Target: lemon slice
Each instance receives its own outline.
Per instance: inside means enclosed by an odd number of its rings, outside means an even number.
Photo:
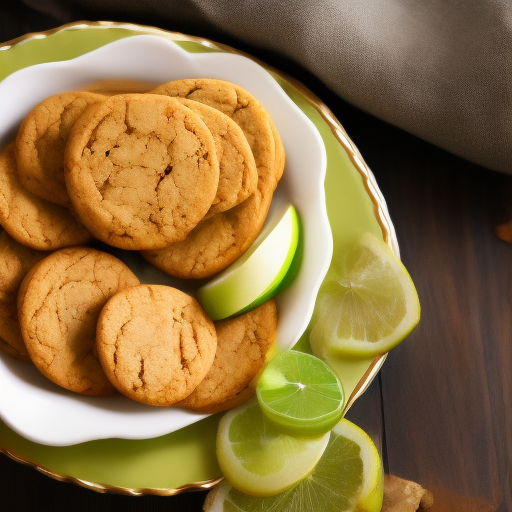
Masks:
[[[413,282],[404,266],[384,242],[371,234],[365,233],[352,248],[334,260],[319,292],[310,337],[311,346],[315,355],[324,359],[329,355],[362,358],[372,357],[387,352],[405,338],[418,323],[420,316],[420,304]]]
[[[197,298],[209,316],[215,321],[245,312],[258,306],[283,289],[290,279],[286,279],[299,244],[300,222],[296,209],[291,205],[272,218],[272,222],[266,225],[253,245],[236,261],[211,281],[198,290]]]
[[[256,389],[257,398],[261,408],[266,417],[283,431],[292,435],[317,435],[325,433],[332,429],[342,417],[344,398],[342,386],[336,374],[321,359],[309,354],[290,350],[282,352],[269,362],[259,378]]]
[[[204,512],[358,512],[379,512],[382,506],[383,496],[383,471],[380,456],[373,442],[365,432],[346,419],[342,419],[331,432],[329,443],[323,455],[311,474],[301,481],[294,487],[280,494],[269,497],[256,497],[245,494],[232,487],[229,482],[223,481],[208,494],[204,506]]]
[[[382,462],[376,446],[366,432],[347,420],[342,420],[334,430],[335,434],[348,437],[359,445],[361,458],[363,462],[363,486],[354,510],[356,512],[380,512],[382,507],[383,501],[384,472]]]
[[[329,433],[313,437],[293,437],[283,433],[266,420],[256,400],[251,401],[225,414],[219,424],[217,439],[217,456],[220,467],[224,475],[234,487],[245,493],[256,496],[269,496],[277,494],[295,485],[312,471],[326,448],[329,438]]]

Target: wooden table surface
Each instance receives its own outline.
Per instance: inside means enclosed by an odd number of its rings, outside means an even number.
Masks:
[[[344,126],[374,173],[388,205],[400,245],[402,259],[416,284],[422,307],[422,318],[417,328],[404,342],[390,353],[378,377],[348,413],[348,417],[368,432],[380,448],[387,472],[418,482],[433,492],[435,503],[430,512],[508,512],[512,510],[512,283],[512,247],[494,236],[494,226],[512,211],[512,178],[478,167],[384,123],[343,102],[299,66],[270,53],[243,46],[218,34],[200,34],[247,51],[289,73],[313,90],[331,109]],[[55,481],[2,455],[0,459],[0,481],[1,509],[8,511],[113,511],[200,511],[206,493],[196,492],[169,498],[102,495],[73,485]],[[54,28],[62,23],[13,1],[0,10],[0,43],[30,32]],[[186,31],[183,27],[162,25],[156,20],[123,19],[117,20],[148,23],[170,30]]]

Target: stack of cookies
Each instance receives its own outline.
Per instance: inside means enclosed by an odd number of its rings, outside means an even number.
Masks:
[[[254,242],[262,227],[284,167],[284,149],[268,111],[249,93],[237,85],[212,79],[186,79],[167,83],[148,93],[105,96],[88,92],[69,92],[50,97],[33,109],[21,124],[16,140],[0,156],[0,223],[5,231],[0,233],[0,343],[0,348],[18,359],[31,360],[43,374],[66,389],[89,395],[104,395],[118,391],[135,400],[154,405],[178,405],[204,411],[221,410],[239,403],[252,394],[251,382],[262,367],[275,338],[277,313],[274,300],[236,318],[213,323],[194,298],[174,288],[157,285],[142,285],[128,267],[112,255],[83,245],[94,238],[117,248],[141,252],[145,259],[174,277],[198,279],[211,276],[231,264]]]

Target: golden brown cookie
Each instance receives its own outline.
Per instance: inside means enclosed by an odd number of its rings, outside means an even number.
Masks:
[[[234,407],[242,403],[254,395],[255,387],[251,385],[255,378],[263,368],[267,360],[266,356],[274,345],[277,331],[277,312],[275,300],[271,299],[255,309],[237,317],[215,322],[217,337],[217,350],[212,367],[204,379],[189,396],[175,405],[202,412],[214,413]]]
[[[18,351],[8,343],[4,340],[0,338],[0,350],[13,358],[21,361],[25,361],[29,362],[30,358],[28,352],[22,353]]]
[[[94,351],[97,319],[104,304],[116,293],[129,286],[135,286],[140,282],[126,265],[112,255],[86,247],[73,247],[54,252],[36,265],[23,280],[18,297],[18,308],[21,331],[32,361],[44,375],[57,384],[69,390],[86,395],[107,395],[116,391],[105,375]]]
[[[130,398],[143,403],[159,406],[169,406],[189,395],[209,371],[215,355],[217,340],[214,325],[194,298],[174,288],[160,285],[142,285],[124,290],[109,300],[101,312],[97,329],[97,353],[107,376],[120,392]]]
[[[279,181],[283,175],[285,164],[285,152],[283,144],[280,136],[276,126],[271,117],[270,122],[272,132],[274,137],[276,153],[276,161],[275,159],[276,173],[277,181]]]
[[[253,193],[256,189],[258,176],[254,156],[242,130],[234,121],[220,111],[205,104],[183,98],[178,98],[179,101],[199,115],[211,132],[215,142],[217,155],[219,162],[219,181],[216,196],[208,212],[207,216],[227,210],[239,204]]]
[[[18,320],[17,301],[18,292],[23,279],[31,268],[49,253],[28,248],[9,237],[10,236],[3,230],[0,234],[0,336],[7,343],[21,356],[27,360],[30,358],[22,336]]]
[[[28,191],[22,184],[18,175],[13,143],[0,154],[0,223],[4,228],[15,240],[28,247],[40,250],[54,250],[63,247],[85,243],[91,239],[90,233],[78,222],[67,208],[44,200]]]
[[[233,208],[201,222],[183,241],[171,244],[164,249],[143,251],[143,255],[148,261],[171,275],[183,278],[204,278],[219,272],[240,257],[258,236],[267,215],[275,188],[282,173],[283,157],[275,151],[275,144],[270,117],[262,105],[246,91],[236,85],[216,80],[202,79],[172,81],[152,91],[198,100],[220,110],[237,122],[244,132],[254,155],[258,174],[257,190],[245,201]]]
[[[19,129],[15,145],[16,158],[18,163],[18,171],[22,184],[32,193],[48,201],[67,206],[71,205],[65,184],[63,164],[64,150],[70,130],[77,118],[84,112],[87,107],[104,99],[103,95],[77,91],[57,94],[46,99],[35,107],[24,119]]]
[[[202,78],[198,79],[180,79],[163,84],[150,92],[168,96],[185,98],[203,103],[219,110],[235,121],[242,129],[250,145],[258,168],[258,172],[271,173],[276,179],[274,189],[282,173],[282,165],[284,168],[284,150],[276,128],[268,112],[260,102],[244,88],[229,82],[216,79]]]
[[[128,94],[113,96],[89,108],[76,122],[69,136],[65,154],[65,173],[68,192],[75,208],[86,227],[99,239],[111,245],[126,249],[158,248],[183,239],[208,211],[215,197],[219,176],[219,169],[213,137],[199,116],[173,98],[151,94]]]

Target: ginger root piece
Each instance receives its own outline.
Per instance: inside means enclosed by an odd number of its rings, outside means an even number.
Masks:
[[[414,482],[402,479],[393,475],[386,474],[384,478],[384,496],[382,512],[415,512],[429,509],[433,505],[434,499],[431,493],[420,485]]]
[[[497,237],[504,241],[508,243],[512,243],[512,219],[508,221],[498,225],[495,229],[495,233]]]

